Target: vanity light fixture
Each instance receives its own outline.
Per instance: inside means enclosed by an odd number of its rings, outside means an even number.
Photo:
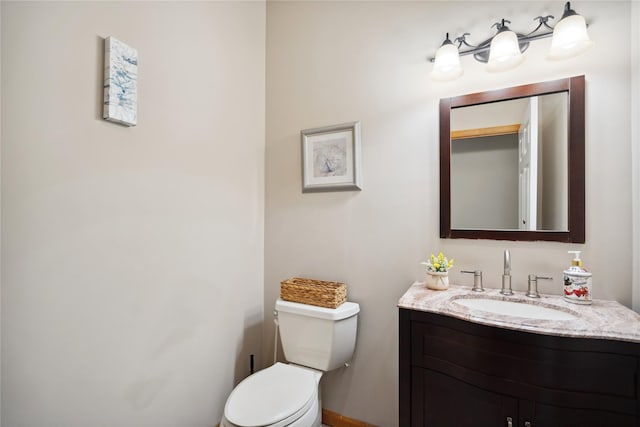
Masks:
[[[444,81],[456,79],[463,74],[459,56],[473,55],[476,60],[487,64],[487,71],[505,71],[513,68],[525,61],[522,53],[526,51],[531,41],[553,36],[550,50],[548,55],[548,59],[564,59],[579,55],[586,50],[593,44],[587,33],[585,19],[570,8],[570,2],[566,2],[562,18],[553,28],[548,22],[555,17],[551,15],[535,17],[533,21],[538,21],[537,27],[531,32],[527,34],[516,33],[508,28],[506,24],[511,22],[504,19],[492,26],[497,28],[497,33],[492,37],[482,42],[476,46],[469,43],[466,38],[471,33],[464,33],[451,42],[448,32],[445,40],[437,51],[434,57],[428,59],[435,64],[430,76],[435,80]]]

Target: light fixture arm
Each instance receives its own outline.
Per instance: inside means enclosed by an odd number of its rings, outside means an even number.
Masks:
[[[563,19],[570,16],[577,15],[577,11],[576,13],[575,10],[571,9],[570,4],[570,2],[566,2],[562,18],[560,19]]]
[[[501,22],[497,22],[492,25],[491,28],[496,27],[496,28],[498,32],[499,33],[503,31],[507,31],[510,29],[506,26],[505,22],[510,24],[512,22],[504,19],[501,20]]]
[[[465,37],[471,34],[466,32],[460,36],[455,39],[454,42],[458,43],[458,48],[462,47],[462,45],[466,45],[464,46],[471,48],[476,48],[477,46],[472,45],[467,42]]]
[[[535,18],[534,19],[534,20],[538,20],[538,26],[530,33],[526,36],[530,36],[536,33],[543,25],[548,31],[553,31],[553,27],[551,27],[548,23],[549,19],[554,19],[556,18],[552,15],[548,15],[544,16],[539,16]]]

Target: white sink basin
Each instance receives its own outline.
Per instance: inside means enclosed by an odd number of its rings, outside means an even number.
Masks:
[[[461,298],[452,301],[473,310],[481,311],[499,315],[523,317],[532,319],[553,320],[573,320],[578,317],[568,312],[546,306],[536,305],[530,303],[517,301],[511,301],[483,298]]]

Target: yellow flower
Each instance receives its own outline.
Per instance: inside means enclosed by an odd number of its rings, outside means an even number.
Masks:
[[[443,252],[439,252],[437,256],[432,253],[429,258],[429,262],[423,262],[420,264],[425,265],[427,272],[446,272],[452,268],[454,263],[453,259],[450,260],[445,256]]]

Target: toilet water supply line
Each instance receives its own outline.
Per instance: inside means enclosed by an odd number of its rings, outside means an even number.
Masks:
[[[278,334],[279,328],[278,313],[275,309],[274,312],[274,322],[275,326],[274,343],[274,356],[273,363],[275,364],[277,361],[277,354]]]

